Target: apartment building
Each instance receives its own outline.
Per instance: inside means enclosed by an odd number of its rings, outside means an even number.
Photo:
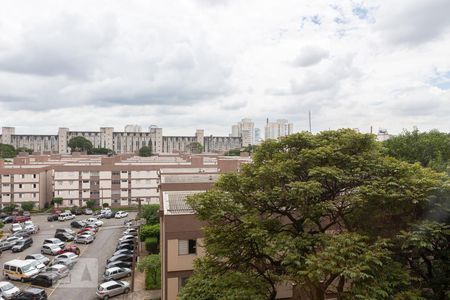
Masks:
[[[204,136],[204,129],[197,129],[195,136],[163,136],[162,129],[154,125],[150,126],[148,132],[142,131],[140,126],[136,125],[127,125],[123,132],[116,132],[113,127],[101,127],[99,131],[72,131],[67,128],[59,128],[57,135],[42,135],[16,134],[14,127],[2,127],[2,132],[0,138],[1,143],[11,145],[17,148],[22,147],[31,149],[38,153],[54,153],[67,154],[71,152],[68,143],[72,138],[80,136],[89,140],[92,144],[94,148],[107,148],[112,150],[118,154],[134,154],[144,146],[151,146],[154,153],[168,153],[183,152],[187,150],[189,145],[194,142],[198,142],[204,146],[204,152],[216,152],[218,153],[241,147],[243,140],[239,137],[228,137]]]
[[[246,147],[246,146],[255,144],[255,138],[254,123],[251,119],[245,118],[241,120],[241,121],[234,125],[232,125],[232,131],[230,136],[233,137],[241,137],[242,139],[242,146]]]
[[[265,127],[265,139],[277,139],[280,137],[286,136],[292,134],[293,134],[293,123],[291,123],[287,120],[283,119],[279,119],[275,122],[269,122],[268,118]]]

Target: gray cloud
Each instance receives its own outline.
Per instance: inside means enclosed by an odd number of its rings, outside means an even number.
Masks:
[[[386,3],[378,13],[377,18],[378,27],[388,41],[395,44],[403,44],[412,45],[427,42],[438,37],[447,30],[450,25],[450,19],[449,15],[450,9],[450,1],[446,0],[426,0],[412,1],[398,1],[394,6],[390,1]]]
[[[314,65],[318,63],[329,56],[329,52],[326,50],[316,46],[308,46],[302,48],[299,55],[296,57],[292,63],[294,66],[301,67],[306,67]]]

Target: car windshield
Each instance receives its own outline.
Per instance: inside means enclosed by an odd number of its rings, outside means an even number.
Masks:
[[[14,287],[15,286],[10,283],[6,283],[8,284],[5,284],[2,288],[3,291],[7,291],[13,289]]]
[[[33,268],[33,264],[29,263],[31,264],[26,265],[21,268],[23,270],[21,271],[25,273],[29,271]]]

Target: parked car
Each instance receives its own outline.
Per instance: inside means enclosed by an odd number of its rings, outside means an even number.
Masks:
[[[93,213],[92,209],[86,208],[83,210],[83,213],[86,215],[92,215]]]
[[[26,230],[19,230],[21,231],[17,231],[10,236],[19,237],[25,238],[30,236],[31,234],[31,232]]]
[[[35,287],[30,287],[20,292],[15,298],[14,296],[14,300],[47,300],[47,295],[44,289],[39,288]]]
[[[44,264],[38,260],[32,259],[26,259],[26,261],[29,261],[32,265],[35,268],[40,272],[42,272],[45,268],[46,267],[45,264]]]
[[[57,283],[58,278],[57,274],[56,274],[49,272],[43,272],[43,273],[33,276],[30,281],[32,285],[35,285],[45,287],[50,287]]]
[[[72,221],[70,224],[72,228],[82,228],[86,226],[86,223],[82,221]]]
[[[22,223],[26,221],[31,220],[31,217],[29,216],[16,216],[16,217],[13,223]]]
[[[31,247],[31,246],[33,243],[33,241],[31,237],[28,237],[18,241],[12,248],[12,252],[21,252],[27,248]]]
[[[43,254],[54,255],[58,255],[58,254],[62,249],[58,245],[54,244],[44,244],[41,248],[41,253]]]
[[[24,230],[25,230],[30,233],[36,233],[40,230],[39,226],[34,224],[31,220],[24,222]]]
[[[3,251],[11,249],[18,241],[23,239],[23,237],[16,236],[12,236],[0,241],[0,250]]]
[[[71,235],[75,235],[75,231],[70,228],[59,228],[54,232],[59,233],[67,233]]]
[[[23,211],[22,216],[27,217],[31,217],[31,213],[28,211]]]
[[[131,235],[136,236],[138,235],[137,229],[133,228],[129,228],[127,229],[123,232],[123,236],[127,235]]]
[[[134,250],[134,244],[121,244],[117,246],[116,249],[117,250],[126,249],[130,250]]]
[[[133,261],[133,255],[127,254],[119,254],[114,256],[113,256],[107,260],[107,264],[108,263],[116,261],[120,261],[131,262]]]
[[[3,274],[6,279],[16,280],[20,280],[22,282],[28,281],[30,278],[39,273],[39,271],[35,268],[32,265],[29,261],[17,259],[13,259],[13,260],[5,262],[3,265]]]
[[[81,215],[83,212],[81,208],[77,207],[76,208],[72,208],[71,211],[72,214],[77,215]]]
[[[132,267],[132,262],[116,261],[114,262],[113,262],[106,264],[105,269],[113,268],[113,267],[130,268]]]
[[[90,233],[96,234],[97,232],[98,231],[94,228],[90,227],[86,227],[82,229],[77,232],[77,235],[82,234],[85,232],[92,232]]]
[[[85,244],[92,243],[94,240],[94,235],[90,234],[87,232],[84,233],[76,236],[74,242],[80,244]]]
[[[54,237],[60,239],[61,241],[66,242],[73,241],[75,237],[74,236],[74,235],[69,234],[65,232],[57,232]]]
[[[60,214],[58,218],[58,222],[59,220],[60,222],[70,220],[75,218],[75,214],[74,216],[69,210],[69,212],[65,212]]]
[[[47,221],[51,222],[59,220],[58,219],[59,215],[57,214],[53,214],[47,217]]]
[[[45,256],[41,254],[37,253],[38,254],[31,254],[26,256],[25,259],[26,260],[32,259],[37,260],[43,264],[46,265],[48,265],[50,260]]]
[[[80,249],[76,245],[70,244],[68,245],[67,245],[57,253],[58,255],[61,254],[68,252],[75,253],[73,254],[79,255],[80,253]]]
[[[59,246],[61,248],[63,248],[65,244],[60,239],[56,238],[49,238],[44,240],[43,244],[53,244]]]
[[[15,223],[11,224],[10,232],[11,231],[12,233],[16,233],[15,232],[23,230],[22,224],[18,223]]]
[[[105,281],[107,281],[120,279],[122,278],[131,276],[131,269],[127,268],[114,267],[112,268],[106,269],[103,275],[104,282]]]
[[[118,241],[117,246],[128,245],[134,245],[134,241],[132,240],[125,240],[123,241]]]
[[[125,235],[118,239],[119,242],[130,241],[135,242],[133,241],[137,238],[133,235]]]
[[[88,224],[86,225],[91,225],[91,224],[95,225],[99,227],[103,225],[103,222],[99,220],[96,218],[89,218],[84,221]]]
[[[114,296],[122,294],[127,294],[130,290],[129,283],[124,281],[119,281],[111,280],[113,281],[108,281],[103,283],[98,286],[96,294],[99,299],[107,299]]]
[[[51,265],[61,263],[69,267],[70,269],[78,260],[78,255],[75,254],[71,252],[66,252],[55,257]]]
[[[122,250],[118,250],[114,252],[112,256],[113,256],[121,254],[128,254],[133,255],[134,251],[133,250],[125,249],[120,249]]]
[[[56,264],[46,268],[46,272],[49,272],[57,275],[58,279],[60,279],[69,275],[70,271],[68,267],[66,265],[60,264]]]
[[[12,299],[20,293],[20,289],[11,283],[7,281],[1,281],[0,284],[0,295],[5,299]]]
[[[115,218],[120,219],[118,218],[123,218],[128,216],[128,213],[124,211],[119,211],[115,214]]]
[[[16,218],[16,216],[9,216],[3,219],[3,223],[7,224],[10,223],[14,223]]]

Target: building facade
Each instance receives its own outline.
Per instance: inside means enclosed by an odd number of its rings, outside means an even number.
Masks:
[[[242,138],[242,146],[246,147],[246,146],[255,144],[255,138],[254,123],[251,119],[245,118],[236,124],[232,126],[232,131],[230,135],[232,137],[238,137]]]
[[[283,119],[279,119],[275,122],[271,122],[270,123],[268,119],[267,120],[265,127],[265,139],[277,139],[280,137],[286,136],[294,133],[293,128],[293,123],[291,123],[287,120]]]
[[[21,135],[15,134],[15,127],[2,127],[1,143],[11,145],[17,148],[22,147],[31,149],[35,152],[44,154],[53,153],[68,154],[72,150],[68,147],[68,143],[73,137],[81,136],[91,141],[94,148],[107,148],[112,150],[118,154],[124,154],[135,153],[144,146],[151,146],[154,153],[166,153],[183,152],[187,150],[189,145],[194,142],[199,142],[204,148],[204,152],[222,152],[241,147],[242,143],[242,138],[238,137],[222,137],[204,136],[204,130],[199,128],[194,136],[163,136],[162,129],[153,125],[149,127],[149,132],[144,132],[140,131],[140,126],[134,125],[128,125],[123,132],[115,132],[113,127],[101,127],[99,131],[72,131],[67,128],[58,128],[58,135]]]

